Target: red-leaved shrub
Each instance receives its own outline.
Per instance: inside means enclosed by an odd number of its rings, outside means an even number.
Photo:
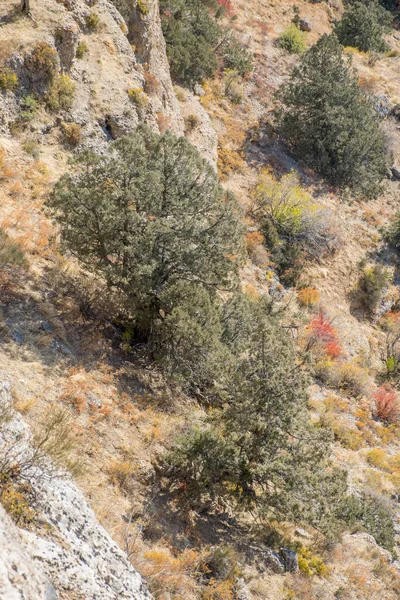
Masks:
[[[388,384],[385,384],[378,389],[374,394],[375,408],[374,417],[382,421],[393,423],[399,421],[400,411],[400,406],[396,390]]]
[[[324,315],[322,311],[312,319],[308,328],[309,332],[308,337],[308,344],[309,348],[316,346],[323,349],[324,353],[331,358],[337,358],[341,356],[343,352],[339,342],[337,331],[332,324]]]

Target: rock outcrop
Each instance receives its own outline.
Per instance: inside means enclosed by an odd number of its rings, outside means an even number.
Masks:
[[[150,600],[151,596],[139,574],[134,569],[126,556],[100,524],[82,494],[71,480],[54,472],[52,462],[48,459],[48,471],[45,462],[33,465],[25,474],[33,489],[34,507],[37,516],[30,531],[16,528],[4,510],[0,509],[0,599],[5,600],[52,600],[58,598],[90,600]],[[33,450],[30,431],[19,413],[12,409],[9,383],[0,383],[0,408],[10,410],[10,419],[2,419],[0,431],[0,454],[12,447],[21,463],[30,464]]]

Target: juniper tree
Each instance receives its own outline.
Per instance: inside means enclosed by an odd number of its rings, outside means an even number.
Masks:
[[[237,205],[232,195],[224,192],[213,169],[184,138],[178,138],[168,133],[162,136],[153,133],[146,126],[139,126],[135,132],[120,139],[111,145],[104,157],[86,150],[75,159],[72,171],[61,178],[48,202],[48,207],[60,226],[63,245],[84,264],[87,269],[102,276],[109,286],[121,292],[138,327],[147,335],[151,332],[156,317],[160,317],[164,308],[171,309],[163,299],[169,290],[181,282],[207,290],[211,294],[231,285],[238,267],[242,234]]]
[[[360,2],[355,2],[345,10],[341,20],[336,23],[334,31],[343,46],[352,46],[357,48],[362,51],[368,51],[373,50],[379,52],[385,51],[388,47],[383,37],[391,21],[391,17],[389,13],[375,2],[370,2],[367,4]]]
[[[230,376],[225,382],[225,404],[219,409],[214,411],[203,426],[195,428],[184,437],[167,459],[167,470],[173,486],[177,481],[190,501],[199,502],[203,497],[225,503],[236,503],[244,509],[253,508],[262,514],[279,518],[291,516],[312,523],[327,526],[332,517],[330,504],[346,490],[345,475],[329,465],[329,434],[324,430],[310,427],[307,415],[306,381],[298,364],[293,346],[288,334],[270,314],[270,307],[263,301],[246,307],[236,298],[227,313],[235,311],[237,316],[245,309],[247,335],[242,335]],[[233,316],[224,341],[236,339],[236,320]]]
[[[359,88],[355,71],[350,66],[350,59],[343,57],[341,44],[335,35],[324,35],[302,57],[298,65],[293,70],[289,81],[280,88],[278,95],[281,105],[277,113],[281,135],[293,153],[329,180],[334,185],[351,188],[354,192],[369,196],[376,196],[381,189],[381,182],[386,172],[386,162],[383,136],[370,98]]]

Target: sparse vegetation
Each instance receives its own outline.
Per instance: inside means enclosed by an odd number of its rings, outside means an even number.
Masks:
[[[39,78],[44,79],[44,81],[48,83],[52,81],[58,73],[59,67],[59,61],[57,51],[45,42],[38,42],[29,54],[25,57],[25,64],[29,70],[33,79]]]
[[[382,294],[391,278],[389,272],[385,268],[380,265],[376,265],[372,267],[365,268],[359,280],[357,288],[354,294],[361,306],[370,313],[373,313],[376,309],[382,297]]]
[[[148,106],[149,102],[148,98],[144,91],[140,88],[131,87],[133,88],[128,89],[128,94],[129,98],[134,105],[140,110],[144,109]]]
[[[75,82],[66,74],[62,74],[54,79],[45,100],[48,108],[53,111],[64,110],[70,109],[73,103],[76,86]]]
[[[338,235],[329,211],[315,203],[310,195],[301,187],[298,177],[293,172],[283,177],[280,182],[275,180],[268,171],[261,174],[254,195],[254,203],[252,207],[252,213],[261,226],[267,246],[277,266],[278,273],[284,282],[290,285],[296,284],[299,280],[307,259],[320,260],[323,256],[334,252],[337,247]]]
[[[87,28],[92,31],[97,31],[101,25],[101,21],[99,16],[96,12],[92,10],[89,15],[85,18]]]
[[[63,134],[67,143],[74,147],[78,145],[82,139],[82,128],[79,124],[75,123],[62,123],[62,126],[61,126]]]
[[[78,43],[76,50],[76,58],[81,59],[85,57],[85,56],[89,51],[89,49],[87,43],[83,40]]]

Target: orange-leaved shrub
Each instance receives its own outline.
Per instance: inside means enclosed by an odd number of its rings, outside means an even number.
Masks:
[[[299,290],[297,295],[299,303],[303,306],[309,308],[313,307],[319,304],[320,298],[319,292],[314,288],[310,287],[306,287]]]

